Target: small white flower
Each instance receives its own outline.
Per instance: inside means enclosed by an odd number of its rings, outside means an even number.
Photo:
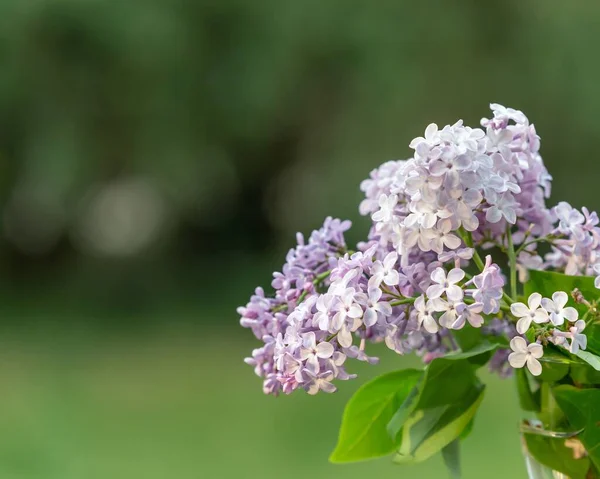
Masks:
[[[581,334],[585,328],[586,324],[583,320],[578,320],[569,330],[572,336],[571,341],[571,345],[570,349],[571,353],[576,354],[580,349],[585,350],[587,346],[587,338],[585,334]]]
[[[366,307],[363,318],[363,322],[366,327],[371,327],[375,325],[380,317],[386,317],[392,315],[392,307],[387,301],[379,301],[383,293],[381,289],[377,288],[375,289],[369,289],[368,296],[365,294],[361,294],[357,295],[357,301]]]
[[[524,334],[529,328],[532,322],[532,321],[539,324],[548,322],[549,320],[548,312],[544,309],[540,307],[542,300],[541,294],[537,293],[532,293],[528,299],[528,305],[519,302],[511,304],[511,311],[513,315],[519,319],[516,325],[517,332],[520,334]]]
[[[421,199],[422,200],[411,202],[409,205],[410,214],[405,218],[404,222],[405,226],[410,227],[418,226],[427,229],[433,228],[436,225],[438,218],[437,214],[438,210],[434,202],[432,202]]]
[[[334,346],[328,342],[324,342],[316,343],[316,337],[314,332],[310,332],[303,335],[303,342],[302,347],[300,350],[300,359],[306,361],[307,369],[311,370],[315,374],[319,372],[319,358],[324,359],[330,358],[334,352]]]
[[[583,320],[577,320],[573,326],[571,326],[567,332],[556,330],[554,330],[552,340],[555,344],[564,346],[567,339],[571,339],[571,345],[566,349],[569,349],[571,353],[576,354],[580,349],[585,350],[587,346],[587,339],[586,335],[582,333],[586,325]]]
[[[423,148],[425,146],[430,148],[440,143],[440,138],[439,134],[438,127],[435,123],[432,123],[427,126],[423,137],[418,137],[413,139],[409,145],[410,148],[416,149],[419,145],[424,144],[426,145],[420,147]]]
[[[369,288],[378,288],[382,282],[389,286],[395,286],[399,284],[399,273],[395,266],[399,255],[395,252],[388,253],[383,261],[376,261],[371,268],[372,277],[369,282]]]
[[[405,192],[412,196],[418,193],[423,200],[433,203],[436,199],[436,193],[442,185],[443,179],[440,177],[431,176],[427,170],[421,168],[421,169],[412,172],[411,176],[406,179],[406,185]]]
[[[444,310],[442,302],[438,299],[433,299],[426,301],[425,300],[424,296],[421,296],[415,300],[414,307],[417,312],[418,327],[423,326],[426,331],[433,334],[437,332],[439,328],[433,316],[433,312],[439,312]]]
[[[451,301],[447,302],[440,299],[439,301],[440,309],[443,308],[443,313],[439,319],[439,324],[445,328],[450,329],[454,325],[457,320],[459,314],[457,310],[457,306],[461,303],[456,303]]]
[[[552,295],[552,299],[546,298],[542,299],[542,306],[548,313],[551,321],[556,327],[564,324],[565,319],[571,322],[577,321],[578,317],[578,313],[576,309],[572,307],[565,307],[568,301],[568,294],[562,291],[557,291]]]
[[[465,272],[459,268],[452,269],[447,275],[443,268],[437,267],[431,274],[431,280],[435,283],[428,287],[426,294],[431,299],[439,298],[444,292],[449,300],[455,302],[463,299],[463,290],[456,283],[460,282],[465,276]]]
[[[468,321],[472,327],[478,328],[483,325],[484,319],[481,314],[483,310],[483,303],[476,303],[469,305],[461,302],[456,305],[456,310],[459,315],[455,322],[451,325],[451,329],[460,329],[464,326],[466,321]]]
[[[582,227],[585,221],[585,217],[581,212],[574,208],[569,203],[562,201],[553,209],[559,221],[558,229],[563,233],[571,235],[580,242],[586,237]]]
[[[331,371],[326,371],[319,374],[315,374],[307,369],[303,369],[303,375],[309,378],[305,385],[308,394],[315,395],[321,390],[327,393],[332,393],[336,391],[336,387],[330,382],[334,379],[334,373]]]
[[[348,317],[349,318],[354,319],[361,318],[363,314],[362,308],[355,301],[356,291],[352,288],[347,288],[337,302],[333,307],[335,311],[337,311],[333,318],[332,326],[335,330],[334,332],[340,329]]]
[[[444,250],[444,246],[451,250],[455,250],[461,246],[462,242],[458,237],[451,232],[451,224],[448,222],[443,222],[439,227],[424,231],[424,234],[429,244],[429,248],[438,254],[442,254]]]
[[[505,192],[492,206],[486,210],[486,220],[492,223],[497,223],[501,221],[503,216],[509,224],[516,224],[517,213],[516,209],[518,205],[513,196],[510,192]]]
[[[331,328],[331,317],[330,313],[335,300],[338,298],[332,294],[327,293],[327,294],[320,295],[316,303],[317,314],[316,312],[313,319],[313,326],[318,326],[320,330],[327,331]]]
[[[516,336],[511,340],[510,345],[513,352],[509,355],[508,360],[510,364],[513,368],[521,368],[526,365],[532,375],[539,376],[542,371],[542,367],[538,359],[543,356],[543,347],[537,343],[532,343],[528,345],[526,341],[521,336]]]
[[[394,210],[397,204],[398,200],[398,195],[389,195],[382,194],[379,199],[379,205],[380,209],[374,213],[373,213],[372,217],[373,221],[378,222],[390,222],[394,214]]]
[[[348,287],[348,285],[359,273],[359,269],[355,268],[350,270],[341,278],[339,278],[332,282],[327,292],[336,296],[342,296]]]
[[[460,248],[462,249],[448,251],[444,252],[438,256],[438,260],[443,263],[458,259],[461,260],[469,260],[473,257],[474,249],[470,248]]]

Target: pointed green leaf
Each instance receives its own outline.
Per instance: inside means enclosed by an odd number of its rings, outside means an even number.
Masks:
[[[344,413],[337,446],[330,457],[330,461],[336,463],[350,462],[370,459],[387,455],[393,453],[400,444],[389,436],[386,430],[387,425],[396,411],[405,400],[423,374],[422,371],[407,369],[386,374],[378,377],[362,386],[347,403]]]
[[[419,409],[407,420],[403,428],[401,448],[393,461],[400,464],[410,464],[424,461],[447,446],[459,437],[471,421],[476,413],[483,398],[484,385],[474,387],[471,391],[462,401],[442,407],[431,409]]]
[[[479,344],[474,348],[468,351],[453,353],[433,360],[427,367],[423,376],[391,419],[387,429],[390,436],[396,439],[407,419],[416,409],[428,409],[455,404],[461,401],[474,389],[478,386],[479,382],[475,374],[475,367],[480,365],[479,359],[500,346],[496,344],[485,342]]]
[[[442,456],[445,464],[449,472],[451,479],[460,479],[462,475],[461,473],[460,454],[460,439],[456,439],[448,445],[442,449]]]
[[[600,371],[600,357],[599,357],[592,353],[585,351],[579,350],[576,354],[576,356],[583,360],[594,368],[595,370]]]
[[[529,379],[525,370],[523,369],[517,369],[515,372],[518,393],[520,405],[523,410],[528,411],[539,412],[541,408],[539,395],[537,392],[532,391]]]

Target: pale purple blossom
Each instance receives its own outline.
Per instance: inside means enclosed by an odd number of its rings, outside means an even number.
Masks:
[[[484,322],[484,319],[481,313],[483,312],[483,303],[475,303],[468,305],[461,302],[456,305],[455,308],[458,316],[454,322],[449,328],[457,330],[464,328],[466,321],[474,328],[481,328]]]
[[[363,319],[363,322],[366,327],[371,327],[375,325],[381,317],[381,319],[388,317],[392,314],[392,308],[388,301],[380,301],[383,294],[382,290],[378,288],[373,289],[369,289],[368,294],[362,294],[358,300],[365,308]]]
[[[468,293],[472,295],[475,301],[482,304],[484,314],[497,314],[500,308],[500,301],[503,295],[504,280],[497,265],[491,262],[491,256],[487,256],[484,270],[473,278],[474,289],[467,290]]]
[[[587,338],[585,334],[582,334],[582,332],[585,328],[586,324],[583,320],[577,320],[574,325],[569,328],[569,332],[572,334],[570,349],[571,353],[575,354],[581,349],[585,350],[587,346]]]
[[[565,319],[571,322],[577,321],[578,317],[578,313],[576,309],[566,305],[568,301],[568,296],[566,292],[558,291],[552,295],[552,299],[543,298],[541,303],[543,308],[548,312],[549,318],[553,325],[560,326],[564,324]]]
[[[334,347],[329,342],[325,341],[317,343],[315,333],[313,332],[303,334],[303,342],[300,351],[300,359],[306,362],[307,369],[310,369],[313,373],[318,373],[320,368],[319,365],[319,359],[326,359],[331,357],[334,352]]]
[[[571,207],[568,203],[563,201],[553,208],[559,222],[557,228],[560,233],[571,235],[576,239],[580,241],[584,240],[585,234],[582,227],[584,223],[585,219],[584,215],[577,210]]]
[[[395,207],[398,199],[397,195],[389,195],[382,194],[379,199],[379,204],[380,208],[377,212],[373,213],[372,217],[373,221],[377,221],[388,222],[392,219]]]
[[[465,276],[465,272],[459,268],[453,268],[447,275],[443,268],[436,268],[431,275],[431,279],[433,283],[427,290],[426,294],[431,299],[435,299],[445,294],[449,301],[460,301],[463,297],[463,291],[458,284]]]
[[[444,304],[438,299],[431,299],[426,301],[424,296],[420,296],[415,300],[414,307],[417,313],[418,326],[419,328],[423,327],[426,331],[433,334],[437,332],[439,328],[434,316],[434,312],[439,312],[444,310]]]
[[[462,261],[467,261],[472,259],[474,252],[473,248],[460,248],[462,249],[446,251],[438,255],[438,258],[440,262],[444,263],[452,261],[458,259]]]
[[[515,200],[513,195],[509,192],[506,192],[499,197],[490,208],[486,209],[486,220],[492,223],[497,223],[504,218],[509,223],[514,224],[517,219],[517,211],[518,205]]]
[[[587,346],[587,339],[586,335],[582,333],[586,325],[583,320],[577,320],[573,325],[569,327],[567,331],[561,331],[557,329],[553,330],[553,335],[552,340],[555,344],[564,346],[567,339],[571,341],[568,348],[572,354],[576,354],[580,349],[585,350]]]
[[[378,288],[382,282],[388,286],[395,286],[399,284],[399,271],[395,268],[398,258],[398,254],[395,252],[389,252],[382,261],[376,261],[371,268],[371,272],[372,276],[370,282],[370,287]]]
[[[303,370],[303,375],[307,378],[305,382],[305,388],[308,394],[314,395],[321,391],[328,393],[332,393],[336,391],[336,387],[330,382],[334,379],[334,375],[332,371],[327,371],[320,373],[316,374],[307,369]]]
[[[438,320],[440,326],[444,327],[450,330],[457,320],[459,314],[457,311],[458,302],[446,301],[439,299],[439,308],[442,313]]]

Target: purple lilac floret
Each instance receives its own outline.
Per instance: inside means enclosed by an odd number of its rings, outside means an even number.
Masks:
[[[367,239],[350,252],[343,236],[351,222],[330,218],[305,241],[300,233],[280,272],[275,272],[270,296],[259,287],[247,305],[238,309],[242,326],[249,328],[263,344],[246,360],[264,380],[264,391],[271,394],[286,393],[302,388],[311,394],[335,391],[335,381],[354,378],[345,370],[346,358],[374,363],[378,360],[366,354],[367,343],[382,343],[400,355],[415,351],[426,363],[458,347],[450,331],[465,328],[480,328],[484,337],[502,337],[512,348],[495,352],[489,368],[505,377],[516,367],[527,366],[533,374],[539,374],[542,348],[537,342],[528,345],[523,337],[530,328],[545,325],[543,340],[575,351],[585,348],[584,323],[566,306],[565,291],[547,299],[532,295],[526,305],[507,293],[507,279],[489,253],[483,260],[478,253],[487,250],[515,251],[514,266],[522,283],[530,269],[551,269],[573,275],[597,275],[596,284],[600,288],[600,232],[598,216],[584,208],[580,211],[563,202],[550,208],[545,204],[551,190],[551,178],[539,154],[540,140],[533,125],[521,111],[492,104],[492,118],[481,120],[481,128],[470,128],[460,121],[442,128],[430,123],[422,137],[415,138],[409,145],[414,151],[412,158],[384,163],[359,185],[365,194],[359,212],[373,220]],[[542,241],[551,245],[545,254],[538,249]]]

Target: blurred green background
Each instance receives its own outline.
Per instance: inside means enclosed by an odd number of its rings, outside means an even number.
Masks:
[[[446,477],[440,459],[404,470],[386,460],[346,466],[328,465],[327,457],[335,442],[344,402],[369,376],[413,362],[381,350],[381,367],[354,366],[361,378],[341,385],[338,395],[263,397],[260,382],[243,360],[257,344],[250,331],[239,328],[235,307],[245,303],[256,284],[269,284],[271,271],[279,268],[297,230],[309,233],[327,214],[356,220],[350,241],[364,237],[368,222],[357,215],[360,182],[378,163],[409,155],[408,143],[432,121],[442,125],[460,118],[475,126],[491,101],[524,110],[542,136],[542,153],[555,180],[554,197],[598,209],[596,158],[599,133],[600,2],[538,0],[389,2],[250,0],[0,0],[0,378],[0,479],[329,478]],[[525,478],[516,426],[520,415],[511,383],[488,377],[489,389],[473,434],[464,444],[465,478]]]

